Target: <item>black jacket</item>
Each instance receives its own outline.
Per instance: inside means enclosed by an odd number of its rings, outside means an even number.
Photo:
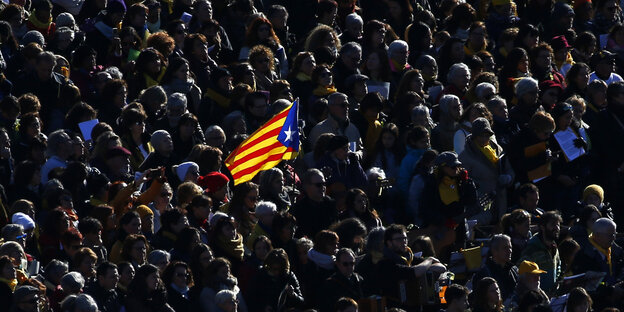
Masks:
[[[122,304],[120,298],[115,289],[111,290],[105,290],[103,287],[102,288],[96,280],[85,289],[85,293],[91,295],[96,302],[98,306],[99,311],[104,312],[117,312],[121,310]]]
[[[275,277],[268,274],[266,270],[262,270],[251,280],[250,289],[254,290],[248,295],[248,307],[250,312],[265,312],[267,307],[271,307],[275,311],[285,311],[289,308],[298,308],[303,306],[304,299],[297,278],[294,273],[290,272],[285,276]],[[290,296],[286,294],[286,288],[291,285],[294,289],[294,295]],[[280,296],[285,297],[281,303]]]
[[[174,289],[169,285],[167,287],[167,301],[170,306],[177,312],[191,312],[192,308],[191,302],[189,298],[185,298],[181,293]]]
[[[343,297],[347,297],[358,301],[359,299],[364,297],[362,288],[363,284],[363,277],[356,273],[348,278],[339,272],[336,272],[326,280],[324,282],[321,289],[321,296],[319,296],[317,305],[320,309],[321,312],[330,311],[334,311],[336,302]]]
[[[322,201],[319,203],[312,201],[309,197],[305,197],[296,203],[292,209],[292,213],[298,221],[297,237],[306,236],[313,239],[319,231],[329,228],[329,226],[338,220],[338,212],[336,209],[334,200],[328,197],[324,197]]]
[[[507,263],[504,267],[502,267],[495,263],[490,256],[481,268],[473,277],[473,285],[477,285],[478,282],[485,277],[491,277],[496,280],[500,289],[503,301],[510,297],[513,293],[518,281],[518,268],[511,263]]]
[[[623,275],[624,263],[624,250],[618,245],[613,242],[611,249],[611,256],[612,266],[610,270],[606,260],[600,252],[590,243],[589,247],[582,249],[577,254],[572,264],[572,274],[578,274],[590,271],[603,272],[607,274],[603,281],[608,285],[612,285],[616,282],[620,281]]]

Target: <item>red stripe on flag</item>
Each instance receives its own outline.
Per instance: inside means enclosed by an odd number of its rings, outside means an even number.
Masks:
[[[261,168],[265,163],[282,159],[284,153],[279,153],[281,154],[272,155],[270,156],[262,162],[252,166],[244,169],[231,176],[236,180],[244,176],[255,172]],[[292,148],[288,148],[286,152],[292,152]]]
[[[281,119],[286,117],[291,109],[287,109],[275,116],[249,136],[247,140],[244,141],[227,157],[225,163],[229,162],[231,158],[235,157],[236,153],[237,155],[241,149],[241,148],[245,147],[249,144],[248,140],[252,139],[255,141],[258,139],[253,137],[259,132],[265,129]],[[275,140],[277,140],[277,136],[279,132],[275,136]],[[266,135],[260,136],[265,138]],[[277,128],[277,129],[281,130],[281,127]],[[273,133],[273,131],[270,132]]]
[[[238,150],[237,154],[241,153],[264,141],[271,140],[277,141],[277,137],[281,131],[282,127],[278,127],[278,128],[272,130],[268,132],[257,138],[251,138],[254,140],[241,144],[241,148]]]
[[[262,156],[263,155],[268,154],[268,152],[276,148],[283,146],[282,142],[277,141],[276,142],[270,145],[263,148],[257,150],[239,159],[234,159],[234,162],[228,166],[228,168],[232,168],[230,171],[240,165],[242,165],[249,161]]]

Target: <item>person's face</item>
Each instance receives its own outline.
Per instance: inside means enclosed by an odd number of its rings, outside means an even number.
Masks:
[[[186,268],[182,266],[179,266],[175,268],[172,281],[174,285],[175,285],[180,288],[183,289],[188,286],[190,277],[190,275]]]
[[[571,125],[573,117],[573,112],[571,111],[569,111],[557,119],[557,126],[559,130],[563,130],[568,128]]]
[[[361,51],[357,51],[348,54],[342,57],[344,63],[347,67],[348,68],[352,70],[356,70],[359,66],[361,62],[362,56],[362,55]]]
[[[524,37],[523,42],[529,49],[531,49],[537,46],[539,42],[539,35],[537,34],[533,34],[529,33]]]
[[[525,279],[526,287],[530,290],[538,290],[540,287],[540,274],[537,274],[527,273]]]
[[[265,117],[267,113],[268,104],[266,100],[262,99],[256,99],[250,108],[250,112],[253,116],[261,118]]]
[[[226,140],[225,133],[221,131],[216,130],[211,132],[206,135],[206,143],[207,145],[215,147],[220,148],[225,144]]]
[[[147,18],[147,11],[140,11],[135,14],[132,19],[131,24],[136,27],[142,27],[145,25]]]
[[[12,280],[16,278],[16,272],[15,268],[12,263],[8,263],[10,264],[6,264],[2,269],[1,274],[2,272],[2,277],[9,280]]]
[[[270,15],[270,21],[274,28],[275,29],[282,30],[286,28],[287,27],[288,15],[286,10],[280,10],[275,12],[271,17]]]
[[[518,71],[522,73],[526,73],[528,72],[529,64],[529,60],[527,56],[523,56],[518,63]]]
[[[523,104],[528,106],[531,107],[536,105],[538,100],[539,91],[538,87],[534,89],[529,91],[525,93],[521,96]]]
[[[368,208],[367,205],[368,205],[368,201],[366,197],[365,196],[360,194],[361,195],[357,195],[354,200],[354,211],[359,214],[362,214],[366,212]]]
[[[165,139],[160,145],[159,151],[166,153],[172,152],[174,148],[173,143],[173,141],[170,135],[168,133],[167,135],[165,138]]]
[[[278,174],[271,183],[271,189],[276,193],[281,193],[284,187],[284,178],[283,174]]]
[[[506,103],[500,103],[500,104],[494,107],[491,112],[494,116],[498,117],[504,120],[508,119],[508,111]]]
[[[149,274],[146,278],[146,285],[148,289],[148,291],[152,291],[156,290],[159,284],[160,280],[159,276],[157,272],[156,272]]]
[[[530,229],[530,219],[519,224],[515,225],[514,229],[514,233],[518,234],[521,237],[528,237]]]
[[[257,258],[263,261],[271,250],[270,251],[270,247],[268,243],[264,241],[261,241],[254,246],[254,252]]]
[[[393,251],[399,253],[404,253],[407,249],[408,238],[406,233],[398,233],[393,235],[390,242],[388,247]]]
[[[214,258],[212,253],[208,250],[206,251],[204,251],[199,257],[199,261],[202,267],[202,268],[206,269],[212,260]]]
[[[137,241],[132,247],[130,254],[132,259],[133,260],[138,263],[141,264],[145,262],[146,256],[147,247],[145,243],[142,241]]]
[[[451,166],[453,167],[446,166],[442,166],[442,171],[444,174],[445,175],[452,178],[458,177],[460,172],[461,168],[460,166]]]
[[[40,79],[48,78],[51,76],[56,63],[54,60],[41,60],[37,62],[37,64],[36,69]]]
[[[356,38],[360,38],[362,35],[363,28],[363,24],[358,22],[353,22],[346,26],[345,32],[346,31],[347,32]]]
[[[617,2],[615,1],[609,1],[605,3],[603,8],[602,9],[602,14],[609,20],[614,19],[617,14],[619,6]]]
[[[62,195],[60,199],[61,206],[64,208],[71,209],[73,208],[73,201],[71,196],[69,195]]]
[[[496,262],[503,263],[507,263],[511,261],[512,249],[512,245],[510,240],[505,240],[505,241],[495,248],[492,249],[492,254],[493,258]]]
[[[185,24],[181,23],[176,28],[173,35],[173,38],[177,46],[183,43],[186,35],[187,33],[187,29]]]
[[[205,43],[199,40],[194,40],[193,45],[191,52],[193,56],[202,61],[204,61],[208,60],[208,47],[207,43]]]
[[[545,107],[553,107],[557,102],[559,96],[560,90],[561,89],[555,88],[550,88],[543,92],[541,99],[544,106]]]
[[[399,64],[404,66],[407,62],[409,53],[408,47],[401,47],[400,49],[396,50],[391,53],[391,58]]]
[[[574,307],[573,308],[572,312],[589,312],[590,310],[590,306],[588,301],[587,300],[583,300],[583,302]]]
[[[458,120],[460,119],[462,111],[460,102],[458,101],[451,101],[453,102],[449,103],[449,113],[452,118],[457,121]]]
[[[92,244],[96,246],[101,245],[102,243],[102,235],[101,237],[102,232],[101,230],[97,230],[89,233],[86,233],[85,236],[86,240],[88,241]]]
[[[14,241],[18,243],[24,248],[25,248],[26,244],[27,236],[21,228],[20,230],[16,232],[14,236],[9,239],[9,241]]]
[[[327,87],[332,85],[333,84],[333,80],[332,75],[329,69],[325,68],[320,74],[319,77],[319,81],[318,83],[322,86]]]
[[[587,221],[585,225],[586,228],[591,229],[596,220],[597,220],[601,217],[600,216],[597,212],[594,211],[591,216]]]
[[[106,290],[111,290],[116,288],[119,281],[120,277],[116,268],[111,268],[113,269],[109,269],[105,276],[99,276],[98,280],[101,286]]]
[[[483,147],[487,146],[490,142],[490,140],[491,136],[488,134],[484,134],[482,135],[473,135],[473,140],[477,146],[482,147]]]
[[[139,233],[141,229],[141,222],[140,218],[133,218],[128,224],[122,225],[123,229],[129,234],[139,234]]]
[[[461,90],[465,90],[468,86],[470,82],[471,75],[469,71],[465,70],[460,71],[455,77],[454,82],[455,86]]]
[[[125,106],[126,103],[127,91],[126,87],[122,87],[118,89],[113,99],[114,103],[114,105],[118,107],[122,107]]]
[[[613,60],[604,60],[598,63],[596,67],[596,72],[602,76],[607,76],[614,71],[615,71],[615,59],[611,59]]]
[[[127,287],[133,279],[135,275],[135,271],[133,267],[132,266],[128,266],[121,272],[118,283],[119,282],[122,286],[123,285]]]
[[[342,254],[337,260],[336,258],[336,265],[340,273],[345,276],[348,277],[352,276],[354,272],[355,263],[355,259],[351,254],[347,253],[346,254]]]
[[[601,247],[605,249],[607,249],[611,247],[615,240],[616,234],[616,229],[614,228],[611,228],[607,229],[603,230],[605,231],[598,232],[594,232],[593,234],[593,238],[596,243]]]
[[[176,234],[180,232],[183,229],[189,226],[189,224],[188,220],[186,216],[181,216],[176,223],[172,224],[172,229]]]
[[[175,73],[175,77],[183,81],[188,81],[188,80],[190,76],[189,65],[185,61]]]
[[[258,191],[256,189],[252,189],[251,191],[246,194],[244,201],[245,205],[249,211],[254,211],[259,199],[258,195]]]
[[[192,137],[193,134],[196,128],[197,128],[195,123],[190,121],[186,121],[186,122],[179,124],[179,135],[182,139],[186,140]]]
[[[379,55],[376,53],[371,53],[368,58],[366,62],[366,67],[369,69],[367,70],[373,71],[380,70],[381,66]]]
[[[130,126],[130,130],[132,134],[138,136],[144,132],[145,132],[145,122],[143,121],[138,121]]]
[[[221,267],[217,270],[216,275],[220,280],[227,280],[230,276],[230,270],[229,266],[226,265]]]
[[[156,57],[153,58],[155,59],[153,59],[147,63],[146,72],[149,74],[155,75],[159,73],[160,73],[162,64],[160,58]]]
[[[501,296],[499,286],[495,283],[488,288],[487,295],[489,304],[492,305],[498,304],[501,300]]]
[[[261,73],[268,74],[271,70],[270,63],[270,59],[268,55],[259,55],[253,62],[253,66],[257,71]]]
[[[578,101],[578,102],[573,104],[573,112],[574,118],[578,119],[576,120],[581,120],[586,111],[586,107],[584,102],[582,101]]]
[[[141,231],[146,234],[153,234],[154,230],[154,216],[152,215],[146,215],[146,216],[142,218],[142,222]]]
[[[306,184],[305,191],[306,195],[315,201],[320,201],[324,196],[326,191],[325,180],[323,176],[318,174],[314,175],[310,178],[310,183]]]
[[[373,46],[377,46],[382,45],[385,41],[386,30],[383,28],[380,29],[376,31],[374,31],[371,37],[372,42],[373,44]]]
[[[212,19],[213,10],[212,5],[210,1],[203,1],[202,3],[201,1],[197,12],[197,16],[200,20],[201,21],[206,21],[210,19]]]
[[[315,58],[313,56],[309,56],[309,57],[302,61],[300,68],[301,72],[305,73],[306,75],[311,76],[312,72],[316,66]]]
[[[546,239],[551,240],[555,240],[559,238],[560,230],[560,222],[555,220],[556,221],[551,221],[547,223],[545,227],[542,227],[544,231],[544,235]]]
[[[417,149],[426,149],[430,147],[430,137],[431,136],[427,135],[414,143],[416,144],[414,144]]]
[[[226,238],[231,239],[235,239],[237,234],[236,229],[233,225],[229,224],[228,224],[222,227],[222,233]]]
[[[267,24],[261,24],[257,29],[257,35],[259,40],[264,40],[270,37],[271,35],[271,26]]]
[[[335,150],[333,154],[335,158],[339,160],[340,161],[345,161],[348,157],[349,150],[349,146],[348,144],[344,146]]]
[[[531,191],[526,194],[525,198],[520,197],[520,202],[522,207],[526,210],[531,211],[535,210],[537,207],[539,200],[539,194],[540,193]]]
[[[79,271],[85,278],[89,278],[95,275],[96,269],[96,260],[86,256],[80,264]]]
[[[391,149],[394,145],[396,141],[396,137],[392,134],[388,132],[384,132],[386,133],[383,133],[381,138],[382,140],[382,145],[383,145],[385,149]]]
[[[333,99],[335,100],[331,102],[329,106],[329,111],[330,115],[337,119],[341,121],[347,120],[348,116],[348,101],[346,97],[343,96],[338,98],[338,97]]]
[[[160,194],[156,197],[155,201],[155,205],[158,207],[166,207],[170,202],[172,197],[172,193],[169,189],[163,188],[162,188]]]
[[[552,135],[552,131],[548,130],[546,131],[534,132],[539,141],[545,141],[549,140],[550,136]]]
[[[422,92],[423,84],[424,86],[424,80],[421,74],[419,73],[417,73],[412,80],[410,86],[410,90],[420,93]]]

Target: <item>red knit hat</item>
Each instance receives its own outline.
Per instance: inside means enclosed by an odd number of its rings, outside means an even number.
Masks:
[[[219,172],[211,172],[203,176],[200,176],[197,181],[198,185],[205,189],[205,192],[212,193],[222,188],[229,182],[229,178],[225,175]]]

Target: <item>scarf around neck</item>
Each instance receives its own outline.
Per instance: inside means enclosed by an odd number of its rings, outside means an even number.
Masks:
[[[589,234],[589,241],[593,246],[598,251],[606,258],[606,261],[609,267],[609,275],[613,274],[612,262],[611,255],[611,247],[605,249],[600,246],[595,242],[593,238],[593,234]]]
[[[220,248],[229,256],[233,257],[237,260],[242,261],[244,254],[243,239],[241,234],[237,233],[235,239],[229,239],[220,234],[217,243]]]
[[[7,287],[8,285],[13,293],[17,287],[18,281],[16,278],[11,280],[3,278],[0,278],[0,282],[7,284]]]
[[[52,17],[50,17],[48,21],[41,21],[37,19],[36,14],[36,9],[30,16],[28,19],[28,20],[35,28],[40,29],[47,30],[50,26],[52,22]]]
[[[296,75],[296,79],[300,80],[301,81],[310,81],[311,79],[312,78],[308,75],[302,72],[300,72]]]
[[[310,249],[308,252],[308,258],[318,266],[324,269],[330,270],[334,270],[334,266],[335,256],[327,255],[319,252],[314,249]]]
[[[320,85],[315,89],[313,91],[314,96],[323,97],[333,93],[337,92],[337,91],[336,87],[332,85],[327,87],[321,86]]]

